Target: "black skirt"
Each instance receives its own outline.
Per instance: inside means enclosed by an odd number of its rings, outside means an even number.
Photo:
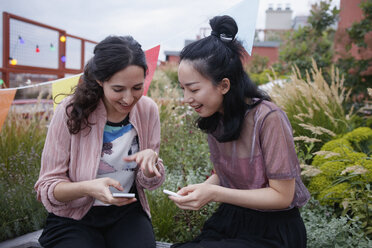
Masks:
[[[83,218],[79,220],[57,216],[51,213],[47,216],[46,225],[39,239],[41,246],[47,248],[70,248],[68,247],[89,248],[118,247],[131,247],[135,248],[144,247],[156,247],[155,239],[152,225],[149,217],[142,208],[140,201],[137,201],[128,205],[120,206],[93,206]],[[135,193],[138,200],[137,192],[133,186],[131,192]]]
[[[176,244],[171,246],[173,248],[189,248],[193,247],[204,248],[259,248],[267,247],[274,248],[305,248],[307,239],[306,234],[306,230],[298,208],[294,208],[286,211],[263,212],[227,204],[221,204],[217,211],[206,221],[200,235],[190,242]]]

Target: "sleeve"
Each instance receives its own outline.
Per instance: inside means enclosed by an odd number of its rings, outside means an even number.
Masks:
[[[153,101],[151,107],[149,110],[149,117],[147,138],[146,139],[148,143],[145,147],[152,149],[158,153],[159,153],[161,136],[160,135],[160,119],[158,109],[156,104]],[[137,183],[142,187],[146,189],[152,190],[157,188],[161,186],[165,179],[165,171],[162,159],[159,158],[158,163],[159,171],[162,177],[156,177],[156,176],[149,178],[145,176],[142,170],[138,170],[136,178]]]
[[[263,120],[260,130],[260,141],[267,179],[291,179],[296,177],[299,164],[294,144],[291,125],[285,113],[282,110],[278,109],[268,113]]]
[[[68,176],[68,168],[70,157],[70,151],[71,135],[69,132],[66,122],[67,116],[65,112],[66,105],[65,102],[60,104],[57,107],[49,126],[42,154],[41,163],[41,167],[39,177],[34,187],[37,194],[37,199],[42,202],[48,212],[53,212],[70,207],[70,203],[59,202],[54,196],[54,189],[57,184],[61,182],[69,182],[70,180]]]

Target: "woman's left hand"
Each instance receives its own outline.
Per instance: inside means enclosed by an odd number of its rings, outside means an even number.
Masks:
[[[214,200],[215,190],[216,185],[211,184],[207,183],[202,183],[200,184],[196,184],[187,186],[178,191],[177,194],[181,195],[181,197],[179,197],[169,196],[170,199],[174,201],[177,206],[182,209],[189,210],[198,210],[205,205]]]
[[[161,177],[157,163],[158,161],[158,154],[154,151],[151,149],[146,149],[127,157],[124,157],[124,161],[131,162],[131,161],[135,161],[138,165],[145,175],[147,177],[152,177],[156,176]]]

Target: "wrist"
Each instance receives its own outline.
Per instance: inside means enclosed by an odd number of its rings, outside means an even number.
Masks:
[[[215,202],[219,202],[219,188],[220,186],[213,184],[209,184],[210,189],[211,201]]]
[[[89,194],[91,191],[89,185],[89,181],[80,181],[82,182],[78,182],[78,189],[80,192],[82,196],[88,196],[91,194]]]
[[[159,156],[157,152],[155,151],[154,151],[156,158],[155,162],[153,166],[157,168],[158,169]]]

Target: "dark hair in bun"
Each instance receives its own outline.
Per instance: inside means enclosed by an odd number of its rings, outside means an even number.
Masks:
[[[212,33],[210,33],[223,41],[228,42],[232,42],[235,38],[236,35],[238,31],[238,27],[234,19],[229,16],[224,15],[226,16],[215,17],[209,22],[212,29]]]
[[[181,51],[180,59],[189,61],[198,72],[205,77],[211,80],[213,84],[217,86],[225,78],[230,79],[230,90],[224,96],[223,104],[224,114],[222,115],[217,112],[211,116],[207,117],[200,117],[197,122],[199,128],[208,133],[214,132],[219,124],[220,119],[222,119],[224,129],[222,133],[215,137],[219,142],[226,142],[234,140],[239,137],[246,110],[252,108],[258,104],[263,100],[271,100],[265,93],[258,90],[257,86],[253,84],[243,67],[242,60],[246,53],[240,42],[235,38],[238,31],[238,27],[234,19],[226,15],[213,17],[210,21],[210,25],[212,29],[211,35],[188,45]],[[248,105],[245,100],[255,98],[261,99],[252,105]]]

